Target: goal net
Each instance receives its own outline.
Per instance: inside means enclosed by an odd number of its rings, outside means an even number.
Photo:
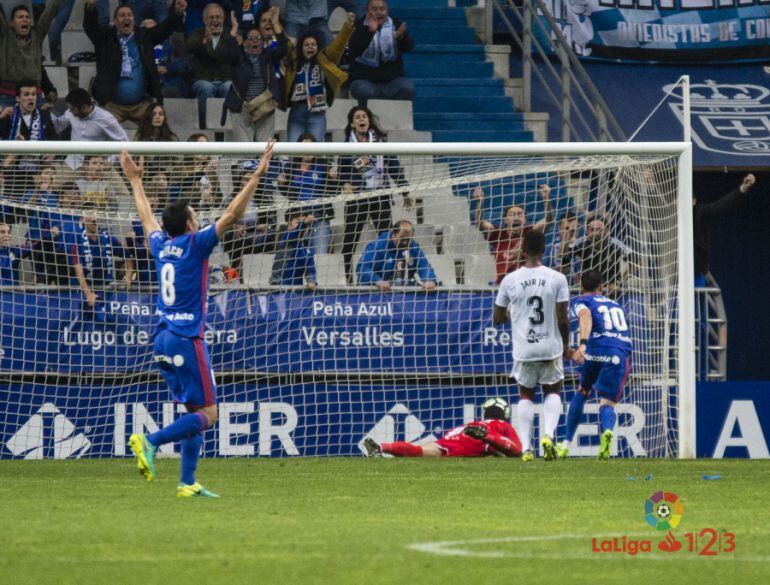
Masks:
[[[684,315],[692,314],[687,254],[688,209],[681,210],[684,145],[539,145],[518,145],[312,144],[281,144],[242,222],[224,237],[210,258],[206,336],[217,385],[219,422],[204,434],[206,456],[360,455],[364,438],[430,442],[457,425],[480,416],[479,405],[489,396],[501,396],[516,404],[510,331],[491,323],[497,281],[522,264],[521,237],[529,229],[543,229],[547,238],[545,264],[566,273],[575,295],[581,271],[595,267],[604,272],[609,292],[625,309],[634,350],[628,385],[618,411],[616,454],[631,457],[694,456],[681,439],[689,432],[692,340]],[[185,407],[175,404],[154,363],[152,336],[159,279],[117,159],[120,144],[25,144],[3,143],[0,217],[0,457],[31,458],[129,456],[128,435],[167,426]],[[147,144],[126,144],[136,156],[145,153],[145,190],[159,215],[167,203],[183,197],[194,207],[203,226],[216,220],[258,164],[260,145],[203,143]],[[588,403],[572,455],[594,455],[597,450],[598,403]],[[578,380],[575,364],[566,363],[564,412]],[[173,457],[172,444],[160,450]]]

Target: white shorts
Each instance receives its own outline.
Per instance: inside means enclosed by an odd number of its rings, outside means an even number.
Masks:
[[[560,356],[554,359],[543,361],[529,361],[527,362],[515,360],[511,375],[515,378],[518,384],[527,388],[534,388],[540,384],[547,385],[556,384],[564,379],[563,361]]]

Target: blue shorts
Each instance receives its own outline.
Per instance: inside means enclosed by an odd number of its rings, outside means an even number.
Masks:
[[[181,337],[168,330],[160,330],[155,337],[155,362],[169,386],[174,401],[191,406],[209,406],[217,403],[216,387],[208,351],[206,345],[201,338],[193,338]]]
[[[581,366],[580,375],[580,387],[587,391],[596,390],[598,396],[617,403],[621,400],[624,387],[628,379],[630,368],[630,356],[622,351],[603,351],[602,353],[593,355],[588,351],[586,355],[592,355],[593,360],[588,360]]]

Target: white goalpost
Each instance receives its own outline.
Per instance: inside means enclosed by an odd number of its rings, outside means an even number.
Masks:
[[[281,143],[244,219],[212,254],[206,335],[218,386],[220,422],[204,436],[208,456],[356,455],[364,439],[430,441],[452,427],[479,415],[478,406],[487,396],[501,395],[516,403],[509,332],[490,323],[497,280],[521,263],[520,237],[527,229],[542,228],[547,236],[546,264],[565,272],[573,288],[586,268],[602,269],[612,294],[627,312],[634,350],[630,380],[619,413],[615,455],[695,458],[695,349],[692,232],[692,149],[690,143],[464,144],[384,143]],[[122,149],[145,157],[145,188],[159,215],[167,201],[187,199],[205,223],[214,222],[255,166],[264,145],[245,143],[41,143],[0,141],[0,458],[46,458],[128,456],[127,435],[168,425],[182,406],[174,405],[154,363],[151,338],[158,282],[116,156]],[[588,407],[572,455],[595,454],[597,409]],[[573,365],[566,369],[566,403],[575,388],[577,372]]]

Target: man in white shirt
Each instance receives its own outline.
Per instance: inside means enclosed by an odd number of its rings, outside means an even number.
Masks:
[[[128,141],[128,136],[113,115],[107,111],[94,104],[91,95],[86,89],[76,88],[69,93],[65,99],[68,109],[62,116],[51,116],[56,131],[60,134],[71,127],[71,141]],[[69,167],[74,170],[82,166],[86,157],[82,155],[69,155],[66,160]]]
[[[517,380],[520,396],[517,408],[523,461],[531,461],[535,458],[531,446],[534,417],[534,396],[536,387],[541,384],[543,392],[543,424],[541,442],[545,460],[556,460],[554,436],[562,410],[560,394],[564,379],[562,356],[569,358],[571,354],[568,343],[569,329],[568,307],[569,303],[569,290],[566,278],[563,274],[542,265],[542,256],[545,250],[545,235],[537,229],[525,233],[523,244],[526,262],[522,267],[508,274],[501,282],[494,308],[493,321],[497,327],[511,320],[514,364],[512,374]]]
[[[81,87],[71,91],[64,99],[69,109],[61,116],[52,115],[51,119],[58,134],[71,129],[70,141],[110,141],[125,142],[129,140],[127,135],[114,116],[94,103],[89,92]],[[80,154],[69,154],[65,160],[65,164],[58,168],[55,182],[56,186],[77,181],[86,175],[83,168],[86,157]],[[120,211],[126,211],[131,202],[131,197],[119,173],[110,165],[104,172],[104,179],[110,184]]]

